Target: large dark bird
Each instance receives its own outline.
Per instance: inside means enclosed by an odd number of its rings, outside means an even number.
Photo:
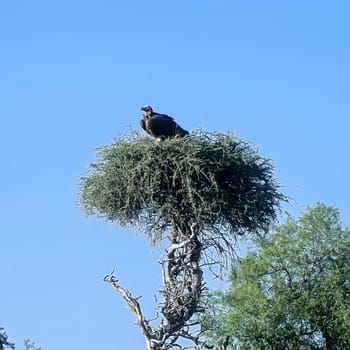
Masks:
[[[143,118],[140,122],[140,126],[150,135],[154,137],[159,141],[163,141],[165,139],[170,137],[177,136],[183,137],[189,134],[189,132],[180,127],[174,120],[173,118],[167,115],[154,112],[150,105],[146,105],[140,108],[143,113]]]

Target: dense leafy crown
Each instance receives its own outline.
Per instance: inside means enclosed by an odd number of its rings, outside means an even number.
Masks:
[[[118,137],[110,146],[99,148],[97,152],[97,161],[90,165],[89,171],[81,178],[80,189],[80,203],[88,215],[95,214],[122,225],[134,225],[144,232],[154,242],[161,240],[168,229],[196,223],[202,232],[225,232],[229,236],[255,230],[265,229],[275,218],[279,203],[284,197],[279,193],[273,172],[273,167],[270,161],[259,156],[256,150],[248,143],[238,139],[229,133],[214,133],[198,131],[184,138],[172,138],[159,143],[138,133]]]
[[[211,336],[214,343],[223,342],[229,337],[233,349],[290,349],[315,350],[332,349],[337,350],[350,349],[350,229],[342,225],[339,212],[335,207],[328,207],[322,203],[317,203],[313,206],[308,207],[301,217],[296,219],[289,216],[285,223],[276,227],[262,239],[257,239],[255,249],[233,265],[229,289],[219,298],[213,308],[218,313],[213,316],[215,323]]]

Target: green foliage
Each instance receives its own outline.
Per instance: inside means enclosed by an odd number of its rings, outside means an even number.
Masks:
[[[29,339],[25,339],[24,342],[25,350],[41,350],[41,347],[37,347],[33,341],[32,343]]]
[[[0,350],[5,350],[6,348],[15,349],[15,345],[8,340],[8,337],[3,327],[0,327]]]
[[[137,133],[117,138],[111,145],[98,149],[96,162],[90,165],[89,171],[81,178],[79,202],[88,215],[97,215],[120,225],[132,225],[142,230],[153,243],[160,242],[170,228],[186,226],[196,223],[200,232],[218,232],[227,234],[226,239],[245,232],[264,230],[275,218],[280,201],[286,199],[279,192],[273,175],[273,167],[270,161],[259,156],[256,150],[249,144],[236,138],[231,134],[197,132],[184,138],[171,138],[159,143],[147,137],[143,137]]]
[[[0,327],[0,350],[4,350],[7,348],[11,349],[15,349],[15,344],[10,342],[8,339],[8,337],[3,327]],[[41,347],[36,347],[35,343],[30,341],[29,339],[25,339],[24,342],[24,346],[25,350],[41,350]]]
[[[328,207],[322,204],[309,207],[299,219],[288,218],[285,224],[275,228],[271,235],[256,240],[256,248],[234,266],[230,279],[230,286],[228,291],[216,302],[221,309],[215,331],[210,335],[213,341],[222,342],[230,335],[233,349],[350,349],[350,230],[342,227],[338,211],[332,207]]]

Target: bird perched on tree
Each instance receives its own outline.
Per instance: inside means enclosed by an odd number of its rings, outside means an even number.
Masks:
[[[141,128],[145,130],[148,134],[154,137],[159,141],[162,141],[167,138],[175,136],[183,137],[189,134],[189,132],[180,127],[174,120],[173,118],[167,115],[154,112],[150,105],[146,105],[140,108],[143,113],[143,118],[140,122]]]

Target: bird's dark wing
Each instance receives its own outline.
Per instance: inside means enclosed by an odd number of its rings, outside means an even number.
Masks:
[[[176,135],[182,137],[183,137],[189,134],[189,132],[181,127],[181,126],[174,121],[174,118],[171,117],[167,115],[163,114],[161,115],[164,116],[164,117],[170,119],[175,127],[175,135],[171,135],[169,136],[174,136]]]
[[[140,120],[140,125],[143,130],[147,131],[146,128],[146,124],[144,119]]]
[[[147,133],[156,138],[162,138],[162,139],[178,135],[182,137],[188,134],[188,132],[182,128],[175,122],[173,118],[167,115],[163,114],[155,114],[149,118],[140,121],[140,125]]]
[[[177,135],[181,137],[183,137],[189,134],[189,132],[177,124],[176,125],[175,131],[176,135]]]
[[[176,125],[177,125],[171,117],[164,115],[157,115],[153,117],[152,117],[145,121],[146,125],[146,131],[151,135],[157,138],[160,137],[167,137],[174,136],[176,133],[175,128],[176,130]]]

